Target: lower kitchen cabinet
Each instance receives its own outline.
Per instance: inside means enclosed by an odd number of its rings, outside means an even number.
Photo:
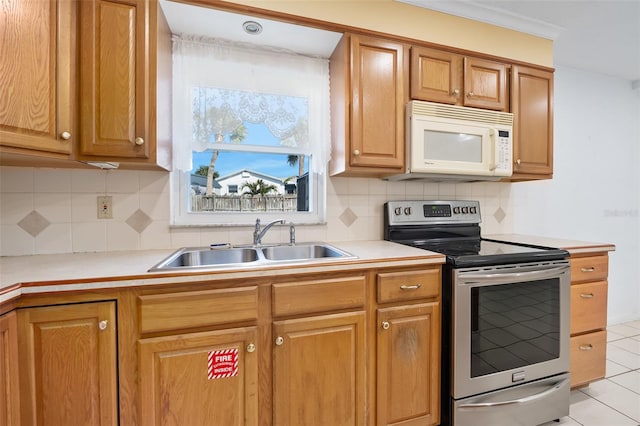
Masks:
[[[140,425],[194,425],[227,426],[258,425],[258,363],[257,330],[255,326],[142,339],[139,343]]]
[[[118,395],[116,329],[116,302],[100,302],[17,309],[18,336],[20,359],[20,392],[22,424],[47,426],[74,425],[118,425]]]
[[[429,303],[379,309],[377,317],[377,425],[432,425],[439,423],[440,387],[440,315],[439,302]]]
[[[440,304],[441,282],[441,268],[437,266],[418,270],[400,271],[387,271],[376,274],[376,289],[378,306],[376,320],[376,370],[377,374],[376,391],[376,425],[383,426],[395,425],[412,426],[437,425],[440,421],[440,351],[441,321]]]
[[[365,312],[360,311],[278,321],[274,322],[273,335],[275,340],[273,365],[274,395],[274,425],[283,426],[316,425],[348,426],[365,424]]]
[[[608,257],[607,253],[598,253],[587,256],[571,256],[571,305],[570,328],[571,335],[570,350],[570,362],[571,384],[573,388],[587,385],[591,382],[604,378],[606,370],[606,346]]]
[[[17,338],[17,324],[15,311],[0,316],[0,425],[20,425],[20,412],[19,376]]]

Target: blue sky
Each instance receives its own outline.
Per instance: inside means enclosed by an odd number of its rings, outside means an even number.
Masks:
[[[216,162],[215,168],[221,177],[239,170],[246,169],[257,171],[261,173],[280,178],[285,178],[298,175],[298,165],[293,166],[289,166],[287,162],[287,155],[277,154],[269,154],[246,152],[221,152]],[[243,141],[242,145],[279,146],[279,141],[269,131],[263,124],[253,124],[245,122],[244,124],[247,129],[247,138]],[[200,152],[193,152],[193,162],[194,170],[198,169],[201,165],[209,165],[211,158],[211,151]],[[308,164],[304,169],[308,171]]]

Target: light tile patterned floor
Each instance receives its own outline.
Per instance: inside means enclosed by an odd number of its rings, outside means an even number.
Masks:
[[[602,380],[592,383],[587,387],[572,391],[571,398],[570,415],[561,419],[559,423],[555,422],[546,423],[545,426],[560,425],[607,426],[640,426],[640,320],[619,325],[609,326],[607,330],[607,355],[606,378]]]

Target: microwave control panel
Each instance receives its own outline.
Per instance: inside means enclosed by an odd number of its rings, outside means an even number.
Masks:
[[[496,165],[495,174],[499,176],[510,176],[512,172],[512,147],[511,132],[507,130],[497,130],[497,136],[495,140],[496,148]]]

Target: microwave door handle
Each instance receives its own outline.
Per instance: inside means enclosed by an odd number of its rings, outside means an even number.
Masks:
[[[458,276],[467,284],[484,284],[482,283],[497,284],[508,283],[516,281],[522,281],[543,279],[556,277],[563,272],[569,269],[569,266],[561,266],[526,272],[514,272],[492,273],[483,274],[469,273],[462,273]]]
[[[498,151],[496,145],[496,129],[492,128],[489,130],[489,134],[491,143],[491,162],[489,166],[490,171],[493,172],[497,169],[498,165]]]

